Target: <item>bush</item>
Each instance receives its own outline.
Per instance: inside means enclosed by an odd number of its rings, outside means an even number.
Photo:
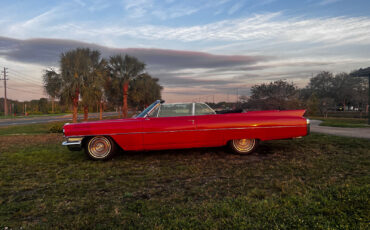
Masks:
[[[63,124],[57,124],[55,125],[54,125],[49,128],[49,132],[52,133],[63,133]]]

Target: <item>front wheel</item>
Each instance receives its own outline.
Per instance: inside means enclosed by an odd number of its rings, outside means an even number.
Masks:
[[[231,141],[230,141],[229,145],[233,152],[240,155],[246,155],[251,153],[257,148],[258,144],[258,140],[254,139],[236,139]]]
[[[87,141],[86,143],[85,150],[86,153],[91,159],[96,160],[105,160],[109,159],[114,155],[116,148],[115,144],[111,139],[111,138],[103,136],[95,136]]]

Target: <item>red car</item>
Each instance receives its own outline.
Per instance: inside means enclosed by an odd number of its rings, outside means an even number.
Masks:
[[[229,145],[233,152],[239,154],[249,154],[255,150],[259,141],[302,137],[309,134],[309,120],[303,117],[305,110],[271,111],[256,111],[241,113],[230,113],[218,114],[205,103],[184,103],[166,104],[162,101],[158,100],[134,118],[109,120],[71,124],[65,124],[63,130],[66,141],[62,143],[72,150],[80,150],[84,148],[89,157],[95,160],[104,160],[112,157],[118,147],[126,151],[134,151],[189,148],[206,147],[213,147]]]

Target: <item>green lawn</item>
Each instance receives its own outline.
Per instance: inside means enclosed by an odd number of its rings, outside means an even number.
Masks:
[[[0,116],[0,119],[11,119],[28,118],[37,117],[54,116],[61,116],[70,114],[72,113],[52,113],[48,114],[33,114],[26,116],[22,115],[14,116],[10,115],[6,116]]]
[[[216,148],[120,153],[113,160],[105,162],[90,161],[82,152],[71,152],[60,145],[62,138],[60,134],[41,134],[39,135],[0,136],[0,230],[6,227],[26,229],[30,228],[53,229],[63,228],[106,229],[118,228],[135,229],[236,229],[240,228],[261,229],[363,229],[369,228],[370,212],[370,142],[365,140],[314,134],[299,140],[270,141],[262,143],[257,152],[249,156],[241,156],[229,154],[226,148]]]
[[[24,135],[29,134],[27,135],[34,134],[42,134],[49,133],[51,127],[57,126],[61,127],[66,123],[69,121],[63,121],[61,122],[55,122],[38,124],[26,125],[16,125],[5,127],[0,127],[0,136],[5,135]]]
[[[61,129],[64,124],[72,121],[69,120],[65,120],[67,121],[53,122],[37,124],[18,125],[14,125],[5,127],[0,127],[0,136],[5,135],[22,135],[39,134],[43,134],[50,133],[50,129],[53,127],[57,127]],[[103,120],[108,119],[117,119],[117,117],[115,116],[108,116],[103,118]],[[89,121],[93,121],[98,120],[97,118],[90,118]]]
[[[361,128],[370,127],[368,124],[368,120],[367,119],[353,118],[332,118],[314,117],[310,117],[310,119],[320,120],[324,121],[319,125],[322,126],[340,127],[357,128]]]

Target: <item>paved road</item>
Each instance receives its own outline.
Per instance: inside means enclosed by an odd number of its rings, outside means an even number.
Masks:
[[[361,138],[365,138],[370,139],[370,128],[343,128],[337,127],[319,126],[319,124],[323,121],[317,120],[311,120],[311,132],[314,132],[328,134],[340,136],[352,137]]]
[[[6,119],[0,119],[0,127],[18,125],[34,124],[39,123],[46,123],[58,121],[65,121],[67,122],[72,121],[72,114],[67,114],[69,115],[53,116],[46,116],[32,117],[26,118]],[[104,117],[111,116],[117,116],[118,118],[118,113],[114,112],[106,112],[102,114]],[[89,118],[97,118],[99,117],[99,113],[89,113]],[[83,114],[79,114],[77,119],[83,119]]]

